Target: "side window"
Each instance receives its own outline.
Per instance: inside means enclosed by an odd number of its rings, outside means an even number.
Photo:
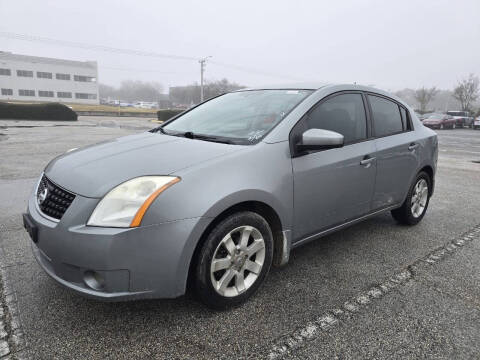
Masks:
[[[368,97],[371,107],[373,118],[375,136],[380,137],[395,134],[403,131],[404,127],[403,128],[402,118],[400,114],[399,106],[395,103],[386,99],[377,96],[369,95]]]
[[[406,131],[411,129],[408,112],[407,111],[404,107],[400,106],[400,110],[402,118],[403,128]]]
[[[306,119],[306,124],[308,129],[315,128],[334,131],[343,135],[346,144],[366,139],[367,135],[366,114],[361,94],[341,94],[328,99],[317,106],[311,111]]]

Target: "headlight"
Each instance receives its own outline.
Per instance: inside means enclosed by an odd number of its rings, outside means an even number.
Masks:
[[[146,211],[150,205],[158,195],[172,185],[180,181],[180,178],[169,176],[143,176],[125,182],[119,185],[106,194],[96,207],[86,225],[98,226],[121,227],[135,227],[139,226]]]

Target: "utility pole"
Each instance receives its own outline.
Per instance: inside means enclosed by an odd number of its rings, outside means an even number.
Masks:
[[[201,77],[200,82],[200,92],[201,90],[200,97],[200,102],[203,102],[204,100],[204,75],[205,67],[207,59],[212,57],[213,56],[208,56],[199,60],[200,66],[200,73]]]

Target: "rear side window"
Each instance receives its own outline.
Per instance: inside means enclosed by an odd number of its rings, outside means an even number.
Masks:
[[[402,132],[404,128],[399,107],[396,103],[380,97],[372,95],[368,95],[373,117],[374,125],[374,132],[376,137],[382,137]]]
[[[400,105],[400,109],[402,120],[403,126],[403,130],[408,130],[410,128],[409,123],[409,122],[406,109],[401,106]]]
[[[365,110],[361,94],[341,94],[328,99],[323,102],[311,111],[306,120],[308,129],[315,128],[334,131],[343,135],[346,144],[364,140],[367,136],[367,130]]]

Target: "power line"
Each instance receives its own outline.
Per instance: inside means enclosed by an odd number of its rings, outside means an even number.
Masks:
[[[121,54],[158,58],[163,58],[176,60],[195,61],[201,60],[201,58],[197,57],[178,55],[136,50],[100,45],[91,44],[55,39],[50,38],[17,33],[0,31],[0,37],[16,40],[35,42],[61,46],[66,47],[70,47],[96,51],[100,51]],[[211,64],[217,65],[249,73],[260,75],[267,77],[280,78],[298,81],[305,81],[305,79],[301,79],[289,76],[266,72],[256,69],[215,61],[210,61]]]
[[[82,43],[49,38],[9,32],[0,31],[0,37],[17,40],[21,40],[33,42],[37,42],[70,47],[80,48],[90,50],[96,50],[114,53],[119,53],[131,55],[171,59],[180,60],[197,61],[198,58],[186,56],[167,54],[137,50],[126,49],[107,46]]]
[[[173,72],[155,69],[151,69],[131,68],[117,67],[99,64],[98,67],[103,69],[120,71],[133,72],[138,72],[157,73],[166,75],[185,74],[185,72]]]
[[[273,77],[286,79],[296,81],[307,81],[307,79],[291,77],[292,76],[281,75],[273,73],[265,72],[257,69],[240,66],[221,62],[214,61],[210,61],[211,64],[213,64],[221,66],[226,67],[245,72],[252,73],[265,76],[268,77]]]

